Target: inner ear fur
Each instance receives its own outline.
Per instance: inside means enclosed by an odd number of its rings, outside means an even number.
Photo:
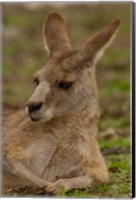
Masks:
[[[117,19],[108,25],[97,33],[92,37],[82,46],[77,55],[78,56],[78,60],[80,60],[80,62],[91,62],[96,63],[96,62],[100,57],[100,56],[103,52],[106,47],[108,47],[108,46],[113,39],[116,33],[117,32],[120,25],[121,20],[118,17]]]
[[[69,41],[68,35],[67,33],[67,29],[63,19],[60,14],[59,14],[55,12],[51,14],[50,14],[45,22],[43,26],[43,30],[44,40],[47,51],[50,56],[52,56],[56,53],[61,53],[66,52],[72,49],[72,47]]]

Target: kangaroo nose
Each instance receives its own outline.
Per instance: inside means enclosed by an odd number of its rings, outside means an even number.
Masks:
[[[41,109],[41,108],[43,104],[42,102],[36,102],[34,103],[30,103],[27,105],[28,109],[29,114],[30,113],[35,112]]]

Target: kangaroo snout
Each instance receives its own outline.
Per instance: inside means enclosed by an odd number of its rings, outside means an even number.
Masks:
[[[44,108],[45,110],[44,103],[42,102],[34,102],[30,101],[32,102],[29,101],[26,106],[26,111],[29,116],[30,117],[32,121],[38,121],[44,118],[45,121],[48,121],[52,118],[53,114],[53,110],[51,109],[47,109],[46,107],[46,112],[43,112]]]
[[[35,121],[39,120],[40,116],[39,118],[39,112],[37,111],[40,111],[43,105],[43,103],[41,102],[29,102],[26,107],[27,108],[27,112],[29,116],[31,119],[31,120]]]
[[[28,111],[31,115],[32,112],[36,112],[40,110],[42,108],[43,104],[42,102],[33,102],[35,103],[30,103],[27,105],[28,109]]]

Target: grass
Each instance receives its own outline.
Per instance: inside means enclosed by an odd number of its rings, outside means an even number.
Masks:
[[[67,23],[72,44],[79,48],[91,35],[108,23],[118,17],[122,18],[122,25],[112,45],[106,50],[104,55],[98,63],[96,73],[98,83],[99,91],[100,112],[101,116],[99,125],[100,133],[111,127],[117,132],[121,129],[122,135],[114,139],[107,140],[103,138],[100,139],[100,146],[102,150],[109,150],[113,148],[119,148],[121,152],[105,155],[110,175],[110,183],[94,187],[92,189],[80,190],[76,190],[66,193],[63,191],[57,196],[66,197],[90,197],[94,198],[105,197],[127,198],[130,197],[131,189],[131,179],[130,175],[131,171],[130,159],[131,159],[129,151],[130,147],[130,111],[130,101],[129,97],[130,93],[130,13],[131,3],[100,3],[96,4],[92,3],[80,5],[82,4],[63,6],[54,6],[54,4],[47,5],[45,4],[32,10],[31,10],[26,6],[25,8],[22,3],[18,4],[4,4],[3,7],[4,33],[3,38],[4,42],[3,55],[3,91],[4,101],[14,105],[25,106],[26,102],[30,96],[33,90],[31,81],[32,75],[34,72],[40,69],[46,64],[47,56],[44,50],[41,29],[44,20],[50,12],[56,11],[62,14]],[[25,193],[21,192],[20,195],[32,196],[35,192],[29,192]],[[7,195],[14,195],[13,191],[6,194]]]

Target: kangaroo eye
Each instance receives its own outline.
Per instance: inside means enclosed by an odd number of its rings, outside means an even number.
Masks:
[[[58,85],[59,88],[67,90],[68,89],[71,87],[72,87],[73,83],[74,82],[59,82]]]
[[[37,86],[39,83],[39,81],[36,77],[33,81],[34,86]]]

